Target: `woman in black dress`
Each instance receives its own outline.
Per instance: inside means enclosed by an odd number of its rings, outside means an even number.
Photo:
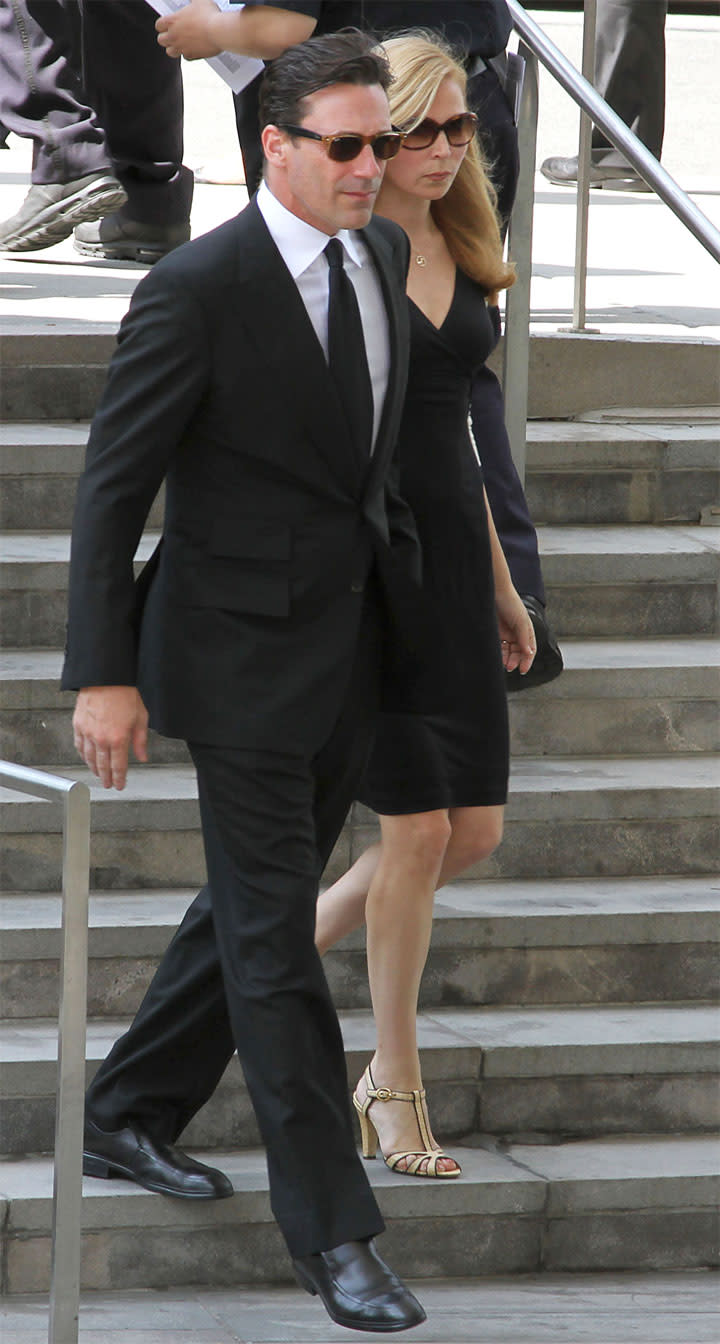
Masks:
[[[433,613],[433,628],[447,668],[447,714],[382,714],[361,798],[380,814],[382,836],[319,901],[316,938],[321,952],[366,920],[368,968],[378,1047],[354,1094],[366,1157],[374,1156],[378,1144],[390,1168],[419,1176],[456,1177],[460,1164],[443,1153],[432,1137],[422,1087],[416,1028],[417,996],[429,945],[434,889],[492,852],[501,839],[508,772],[508,732],[504,669],[529,670],[535,652],[534,632],[526,608],[514,588],[493,525],[482,481],[482,443],[475,446],[468,420],[471,380],[498,340],[497,291],[513,283],[513,269],[504,263],[493,194],[475,136],[475,117],[466,109],[464,69],[434,35],[417,32],[384,43],[396,79],[389,92],[393,123],[408,133],[402,150],[387,166],[377,210],[403,226],[412,243],[408,288],[411,323],[410,378],[399,446],[401,489],[414,511],[423,548],[425,593]]]

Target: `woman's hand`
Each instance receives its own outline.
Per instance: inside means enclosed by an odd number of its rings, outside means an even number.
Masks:
[[[507,672],[519,668],[522,676],[530,669],[536,653],[536,638],[531,618],[522,600],[513,586],[505,592],[496,594],[496,606],[503,664]]]
[[[223,49],[213,38],[213,32],[216,27],[215,21],[223,16],[213,0],[190,0],[190,5],[174,15],[158,18],[155,25],[158,35],[158,43],[165,48],[167,54],[175,58],[184,57],[189,60],[194,60],[218,55]]]

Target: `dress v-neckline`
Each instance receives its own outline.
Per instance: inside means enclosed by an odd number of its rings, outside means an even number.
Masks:
[[[447,322],[455,302],[458,284],[458,268],[456,265],[453,291],[450,303],[444,318],[440,325],[436,325],[420,306],[408,294],[408,300],[416,309],[427,323],[436,333],[440,334],[445,326]]]

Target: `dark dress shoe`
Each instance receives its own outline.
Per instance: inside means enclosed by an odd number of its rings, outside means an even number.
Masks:
[[[121,1177],[134,1181],[148,1190],[187,1199],[219,1199],[231,1196],[234,1190],[230,1180],[220,1171],[195,1161],[175,1147],[155,1142],[136,1125],[109,1132],[99,1129],[92,1121],[86,1121],[84,1138],[83,1171],[85,1175],[111,1179]]]
[[[535,596],[522,594],[522,600],[531,617],[536,639],[536,655],[528,672],[522,675],[517,668],[506,674],[506,690],[510,693],[536,687],[556,679],[562,673],[564,665],[562,655],[555,635],[548,622],[543,604]]]
[[[347,1242],[331,1250],[295,1259],[293,1263],[300,1287],[321,1298],[330,1317],[340,1326],[372,1332],[397,1332],[421,1324],[427,1316],[419,1302],[385,1263],[376,1251],[373,1240]]]
[[[190,239],[190,223],[167,225],[152,225],[127,219],[119,213],[113,213],[93,223],[80,224],[74,231],[74,248],[80,255],[110,260],[131,260],[146,265],[151,265],[172,250]]]

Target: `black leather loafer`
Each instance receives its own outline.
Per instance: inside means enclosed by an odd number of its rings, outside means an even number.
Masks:
[[[419,1302],[385,1263],[376,1251],[373,1240],[348,1242],[329,1251],[295,1259],[293,1263],[300,1287],[321,1298],[330,1317],[340,1326],[373,1332],[398,1332],[421,1324],[427,1316]]]
[[[155,1142],[136,1125],[109,1132],[99,1129],[92,1121],[86,1121],[84,1142],[83,1171],[85,1175],[111,1179],[119,1177],[128,1179],[151,1191],[187,1199],[219,1199],[231,1196],[234,1192],[231,1182],[222,1172],[195,1161],[175,1147]]]
[[[522,600],[531,618],[536,638],[536,655],[528,672],[522,675],[517,668],[506,674],[506,691],[510,693],[533,688],[554,680],[562,673],[564,666],[562,655],[555,635],[548,621],[543,604],[535,596],[522,594]]]

